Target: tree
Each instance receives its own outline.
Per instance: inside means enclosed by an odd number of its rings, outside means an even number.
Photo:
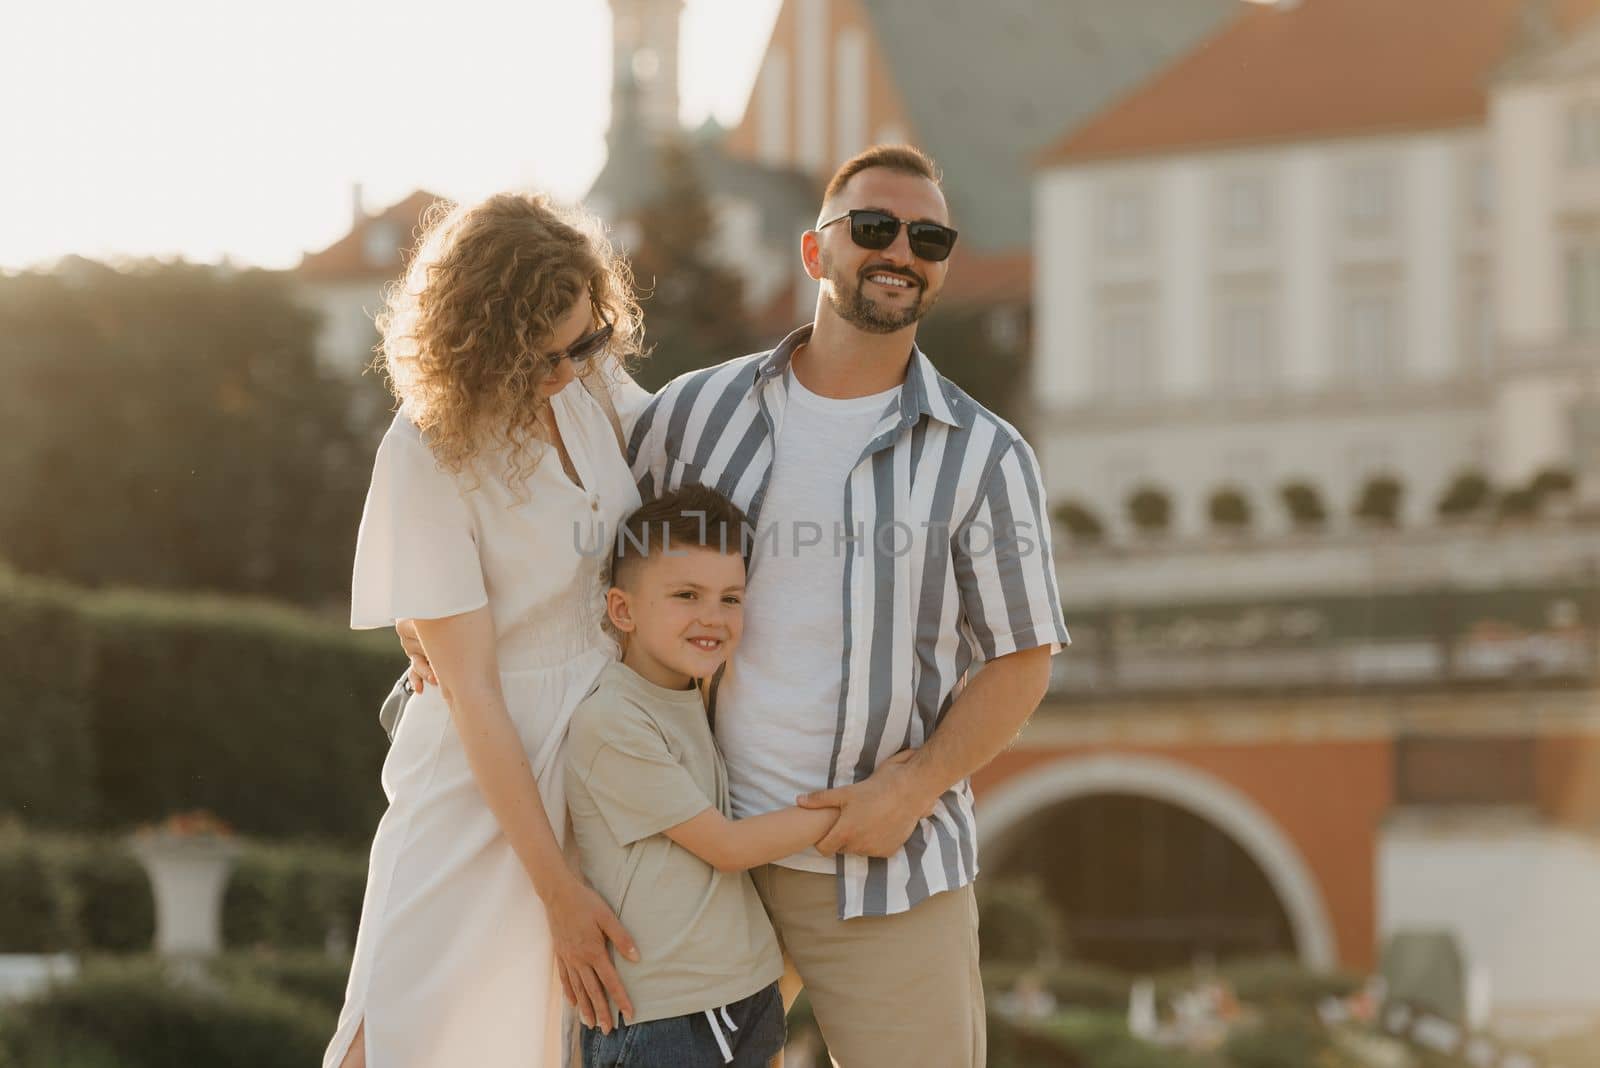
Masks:
[[[296,304],[283,277],[261,271],[236,272],[180,263],[115,270],[80,260],[69,271],[0,277],[0,411],[10,444],[0,462],[7,493],[0,503],[0,552],[18,568],[92,585],[118,584],[272,594],[307,602],[343,596],[375,437],[355,416],[358,384],[324,369],[315,356],[316,317]]]
[[[979,403],[1016,426],[1021,420],[1023,391],[1027,378],[1028,356],[1025,330],[997,330],[997,322],[1008,322],[1004,317],[1020,314],[1017,310],[983,304],[941,305],[918,324],[917,343],[942,373]]]
[[[755,342],[747,322],[742,279],[735,268],[720,261],[714,248],[715,217],[696,167],[692,147],[681,138],[664,143],[658,160],[662,191],[638,213],[639,246],[631,257],[635,276],[643,292],[642,305],[650,356],[636,374],[641,384],[654,391],[681,373],[718,363],[753,350]]]

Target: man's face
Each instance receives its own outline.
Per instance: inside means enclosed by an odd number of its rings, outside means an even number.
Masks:
[[[904,224],[889,247],[879,251],[862,248],[853,242],[847,218],[816,232],[818,277],[827,303],[840,318],[867,333],[891,333],[909,327],[933,309],[942,290],[949,261],[932,262],[914,256]],[[856,174],[824,209],[825,220],[854,209],[876,209],[908,222],[926,221],[949,225],[948,207],[938,186],[926,178],[876,166]]]

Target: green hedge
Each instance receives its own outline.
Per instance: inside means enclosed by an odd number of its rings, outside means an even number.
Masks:
[[[6,651],[5,683],[0,689],[0,818],[9,815],[43,826],[83,826],[95,816],[89,695],[92,678],[92,636],[85,620],[70,601],[48,587],[24,584],[0,570],[0,648]]]
[[[0,632],[12,669],[0,697],[0,814],[36,827],[125,829],[181,811],[208,809],[243,833],[284,837],[321,837],[347,843],[368,840],[384,805],[378,774],[388,745],[374,714],[404,662],[391,634],[355,634],[337,623],[271,604],[235,598],[84,592],[0,575]]]
[[[142,959],[91,962],[76,980],[50,988],[40,995],[8,1010],[0,1025],[0,1060],[18,1068],[169,1068],[176,1065],[229,1065],[238,1068],[297,1068],[318,1062],[336,1024],[336,1011],[288,993],[253,975],[223,971],[218,982],[181,981],[159,961]]]
[[[103,952],[126,953],[148,951],[154,935],[154,910],[148,878],[121,838],[22,833],[13,828],[0,834],[0,933],[0,953]],[[222,919],[225,944],[231,947],[326,951],[330,930],[346,945],[352,944],[359,919],[367,862],[365,853],[321,847],[245,842],[225,894]]]

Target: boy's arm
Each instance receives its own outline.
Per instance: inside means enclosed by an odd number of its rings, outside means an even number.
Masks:
[[[813,844],[828,833],[838,815],[838,809],[807,810],[794,807],[741,820],[729,820],[716,807],[709,807],[692,818],[662,832],[671,840],[722,872],[739,872],[789,856]]]

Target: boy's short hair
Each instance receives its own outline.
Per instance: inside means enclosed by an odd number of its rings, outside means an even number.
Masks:
[[[748,522],[745,513],[726,496],[714,488],[699,484],[686,484],[678,489],[653,498],[628,515],[619,525],[611,565],[611,585],[624,586],[639,563],[663,551],[705,548],[742,556]]]

